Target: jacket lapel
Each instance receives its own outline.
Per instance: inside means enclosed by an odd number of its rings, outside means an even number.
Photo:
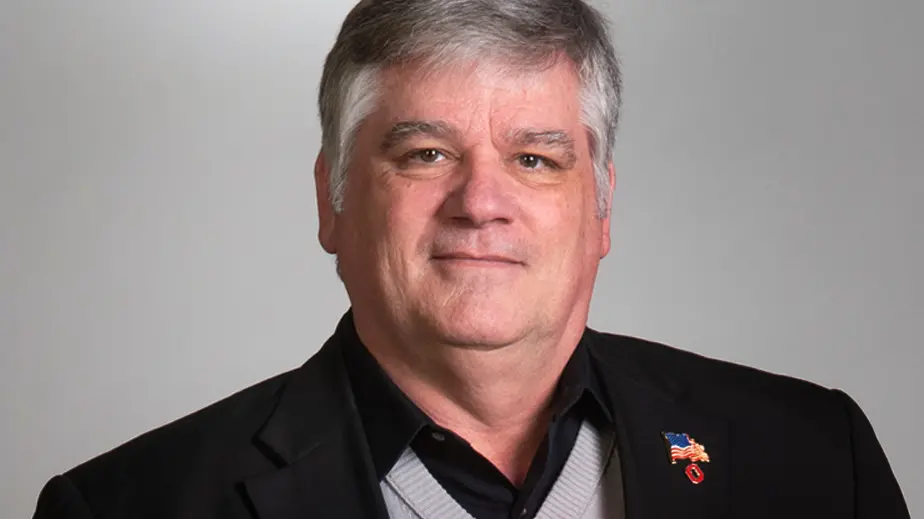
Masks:
[[[329,519],[382,517],[384,507],[359,418],[355,408],[344,366],[339,342],[344,335],[340,327],[353,324],[345,317],[334,334],[314,357],[295,373],[281,395],[278,405],[255,439],[258,448],[277,464],[277,470],[247,479],[244,486],[255,513],[261,519]]]
[[[642,519],[656,517],[674,517],[719,519],[728,515],[729,455],[729,425],[726,420],[690,406],[688,395],[692,389],[679,382],[683,377],[664,376],[670,371],[670,366],[649,366],[641,359],[655,357],[637,350],[641,348],[664,348],[662,346],[616,336],[603,335],[588,329],[592,354],[601,370],[609,399],[615,412],[617,444],[622,475],[627,519]],[[703,475],[701,483],[694,484],[684,470],[691,462],[683,459],[673,465],[663,436],[664,432],[685,433],[705,448],[710,458],[709,462],[696,462]]]

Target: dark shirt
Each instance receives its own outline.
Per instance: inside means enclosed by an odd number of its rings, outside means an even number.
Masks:
[[[585,338],[581,339],[561,376],[553,398],[553,415],[548,431],[536,453],[523,484],[519,488],[508,480],[493,464],[471,447],[468,442],[451,431],[436,424],[396,386],[356,336],[354,327],[350,325],[351,335],[344,345],[344,353],[350,381],[364,429],[378,480],[382,481],[406,448],[410,446],[428,470],[456,501],[476,519],[529,519],[534,517],[558,476],[573,446],[582,423],[586,418],[599,427],[612,424],[612,412],[605,398],[601,379],[591,362]]]

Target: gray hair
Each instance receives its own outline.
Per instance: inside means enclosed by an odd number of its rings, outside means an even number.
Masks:
[[[330,165],[329,198],[336,213],[342,211],[347,171],[356,133],[361,123],[376,108],[378,72],[384,68],[414,61],[436,65],[488,57],[502,59],[523,67],[550,66],[563,53],[575,66],[580,78],[582,121],[589,132],[594,170],[598,216],[608,215],[610,189],[608,171],[620,108],[621,79],[618,61],[601,14],[581,0],[361,0],[346,17],[335,44],[327,57],[320,86],[319,105],[322,128],[322,152]]]

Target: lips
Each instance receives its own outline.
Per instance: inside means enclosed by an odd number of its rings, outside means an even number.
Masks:
[[[520,264],[523,263],[515,259],[500,255],[490,254],[485,254],[465,252],[452,252],[432,255],[434,260],[457,260],[478,261],[498,263]]]

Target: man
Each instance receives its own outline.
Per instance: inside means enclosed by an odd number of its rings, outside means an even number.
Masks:
[[[352,306],[322,349],[301,368],[256,385],[192,415],[147,434],[49,481],[38,500],[37,518],[493,518],[892,518],[909,517],[902,495],[869,423],[854,402],[843,393],[630,338],[596,332],[585,327],[598,263],[609,251],[609,207],[615,176],[610,153],[618,115],[620,86],[618,65],[599,14],[579,0],[364,0],[349,14],[325,66],[320,95],[323,141],[315,169],[322,248],[334,255]]]

